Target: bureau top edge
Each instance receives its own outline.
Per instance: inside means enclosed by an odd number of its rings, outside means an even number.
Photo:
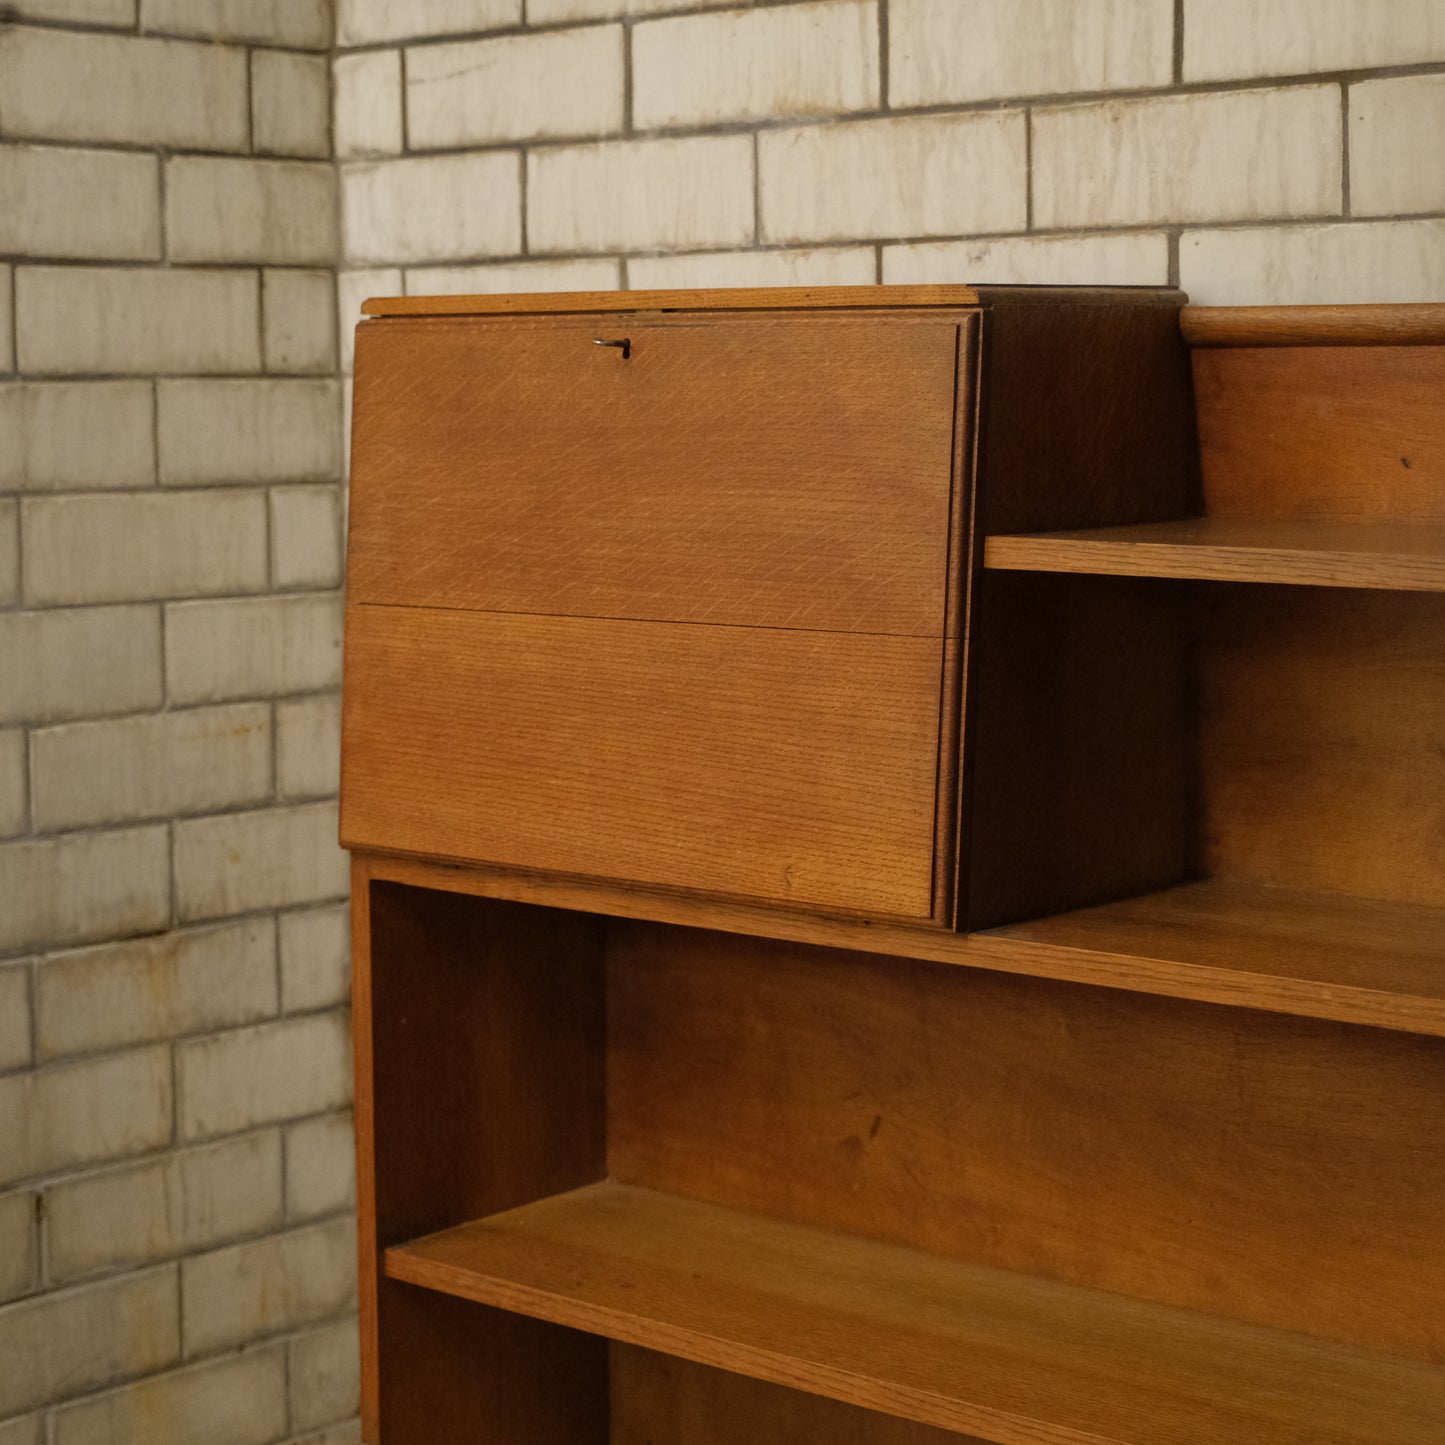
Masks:
[[[942,285],[882,285],[878,286],[799,287],[573,292],[390,297],[368,299],[361,308],[363,315],[373,318],[443,316],[689,310],[743,311],[760,310],[917,308],[984,308],[1015,303],[1044,303],[1052,301],[1113,303],[1140,302],[1179,306],[1186,300],[1182,292],[1164,287],[1057,287]]]

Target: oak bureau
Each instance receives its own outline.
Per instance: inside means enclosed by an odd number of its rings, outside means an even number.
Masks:
[[[368,1445],[1441,1445],[1445,1414],[1445,307],[1194,309],[1168,289],[937,287],[389,299],[370,303],[356,337],[341,832],[352,851],[364,1433]]]

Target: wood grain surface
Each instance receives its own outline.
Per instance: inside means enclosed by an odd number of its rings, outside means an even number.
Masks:
[[[608,932],[608,1167],[612,1178],[800,1223],[912,1245],[956,1257],[1445,1364],[1445,1152],[1427,1142],[1445,1136],[1445,1046],[1436,1040],[888,958],[651,925],[616,923]]]
[[[1438,909],[1383,905],[1376,901],[1204,881],[1078,911],[967,935],[911,926],[816,916],[794,911],[483,867],[439,864],[408,858],[367,856],[374,875],[449,892],[887,955],[1435,1036],[1445,1036],[1445,915]]]
[[[735,319],[692,316],[649,325],[631,317],[386,324],[364,330],[357,356],[348,595],[355,602],[935,636],[944,629],[960,319],[876,318]],[[626,334],[631,359],[593,340]]]
[[[348,614],[341,835],[348,846],[379,848],[863,912],[927,918],[934,912],[933,854],[943,646],[940,639],[553,618],[352,605]]]
[[[1256,883],[1432,906],[1445,906],[1445,599],[1437,594],[1200,585],[1194,621],[1200,690],[1201,863],[1206,874]]]
[[[353,971],[363,1427],[364,1439],[395,1445],[428,1445],[470,1438],[483,1428],[532,1445],[604,1445],[606,1351],[582,1335],[425,1293],[380,1277],[381,1250],[390,1243],[600,1178],[605,1170],[601,932],[598,920],[498,903],[479,908],[472,900],[373,882],[364,864],[355,869]],[[561,1374],[570,1381],[567,1391],[538,1391],[533,1381]]]
[[[1299,306],[1185,307],[1181,313],[1181,330],[1190,347],[1394,345],[1427,345],[1445,342],[1445,305],[1427,303]]]
[[[1263,519],[1445,524],[1445,429],[1441,423],[1441,398],[1445,393],[1445,345],[1204,348],[1193,352],[1206,515]]]
[[[670,1356],[613,1342],[610,1346],[611,1445],[775,1445],[948,1445],[980,1445],[976,1439],[947,1431]]]
[[[388,1251],[391,1276],[708,1364],[1009,1445],[1215,1445],[1256,1440],[1274,1445],[1437,1445],[1445,1419],[1445,1370],[1270,1332],[783,1223],[648,1191],[603,1183]]]
[[[965,744],[967,872],[961,891],[965,927],[977,930],[1168,886],[1188,877],[1191,791],[1189,660],[1180,599],[1150,581],[985,570],[979,580],[969,641],[970,701]]]
[[[1424,591],[1445,591],[1445,524],[1258,519],[1219,516],[1077,531],[989,537],[985,542],[985,566],[999,569]]]
[[[613,312],[699,310],[711,312],[797,310],[817,311],[890,308],[972,308],[979,304],[979,294],[971,285],[740,288],[539,293],[388,297],[372,298],[362,304],[363,315],[375,317],[434,316],[493,314],[557,314],[606,311]]]

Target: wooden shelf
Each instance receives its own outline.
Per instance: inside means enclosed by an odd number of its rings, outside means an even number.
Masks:
[[[972,935],[975,946],[1015,949],[1015,966],[1042,976],[1083,978],[1093,970],[1096,983],[1445,1037],[1445,910],[1209,880]]]
[[[1253,520],[1241,518],[1204,518],[1089,530],[989,537],[985,543],[985,566],[995,569],[1418,591],[1445,591],[1445,525]]]
[[[368,876],[457,893],[971,967],[1445,1037],[1445,910],[1205,880],[1108,904],[971,934],[820,917],[631,888],[395,858],[368,858]]]
[[[602,1182],[387,1250],[384,1269],[391,1278],[767,1381],[1008,1445],[1207,1445],[1256,1439],[1282,1445],[1437,1445],[1445,1431],[1445,1368],[1376,1354],[822,1230],[789,1224],[634,1187]]]

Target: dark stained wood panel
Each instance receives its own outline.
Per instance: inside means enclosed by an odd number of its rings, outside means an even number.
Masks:
[[[670,318],[664,322],[605,315],[590,320],[440,321],[363,326],[358,342],[348,591],[355,602],[934,636],[944,630],[960,317]],[[631,354],[593,344],[598,338],[626,337]]]
[[[1214,516],[1190,520],[1139,524],[1128,527],[990,537],[985,541],[985,563],[989,568],[1314,586],[1433,591],[1445,591],[1445,524],[1351,523]]]
[[[1202,348],[1193,352],[1206,513],[1222,517],[1445,524],[1445,428],[1441,424],[1441,399],[1445,394],[1445,345]]]
[[[387,1251],[388,1274],[427,1287],[936,1426],[973,1433],[999,1445],[1217,1445],[1258,1440],[1273,1445],[1437,1445],[1445,1422],[1445,1370],[1018,1275],[610,1183],[560,1196]]]
[[[749,897],[799,906],[928,919],[931,915],[943,639],[698,626],[357,606],[348,609],[342,837],[350,845]]]
[[[608,947],[608,1163],[612,1178],[805,1224],[912,1245],[952,1256],[1445,1364],[1445,1152],[1430,1142],[1445,1137],[1445,1047],[1439,1040],[969,970],[644,924],[614,924]]]

